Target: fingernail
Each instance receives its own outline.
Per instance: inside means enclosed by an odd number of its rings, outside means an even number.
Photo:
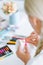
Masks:
[[[25,43],[25,46],[27,46],[27,43]]]

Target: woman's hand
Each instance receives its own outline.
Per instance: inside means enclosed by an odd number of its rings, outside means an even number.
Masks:
[[[30,36],[26,38],[26,42],[30,43],[36,46],[37,46],[39,38],[38,34],[36,32],[32,32]]]
[[[24,46],[24,51],[23,53],[20,49],[20,45],[18,48],[17,52],[16,53],[19,58],[26,64],[30,59],[30,53],[28,52],[27,45]]]
[[[31,59],[30,54],[28,50],[27,45],[24,46],[24,51],[23,53],[20,49],[20,45],[18,48],[18,49],[16,53],[19,58],[26,64],[30,59],[30,57]],[[26,42],[33,44],[36,46],[37,46],[39,38],[38,39],[38,34],[34,32],[32,32],[30,36],[26,38]]]

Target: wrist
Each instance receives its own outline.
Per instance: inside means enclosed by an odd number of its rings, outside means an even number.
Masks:
[[[29,58],[27,62],[26,60],[24,63],[24,65],[27,65],[28,62],[29,61],[31,60]]]
[[[26,65],[26,63],[24,64]]]
[[[27,65],[27,63],[24,63],[24,65]]]

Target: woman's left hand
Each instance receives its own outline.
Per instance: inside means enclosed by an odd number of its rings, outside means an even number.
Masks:
[[[27,43],[30,43],[36,46],[38,45],[39,37],[37,33],[36,32],[32,32],[30,36],[25,39]]]

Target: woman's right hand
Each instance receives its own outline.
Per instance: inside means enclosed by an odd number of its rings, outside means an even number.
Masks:
[[[31,59],[30,54],[28,50],[27,45],[24,46],[24,51],[23,53],[20,49],[20,45],[18,48],[17,52],[16,53],[19,58],[26,64],[27,64],[27,63],[30,59],[30,57]]]

